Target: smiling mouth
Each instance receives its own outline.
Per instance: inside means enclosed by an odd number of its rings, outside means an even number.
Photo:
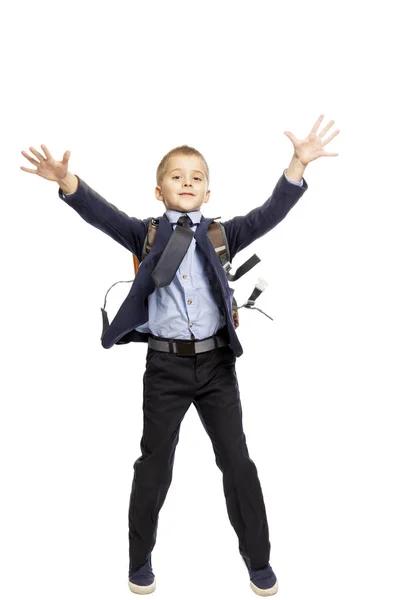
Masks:
[[[190,196],[194,196],[194,194],[188,193],[183,193],[178,195]]]

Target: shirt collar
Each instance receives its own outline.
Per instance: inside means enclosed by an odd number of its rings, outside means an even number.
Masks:
[[[176,223],[182,215],[186,214],[190,217],[193,224],[198,224],[200,223],[202,214],[200,210],[196,210],[185,213],[179,211],[173,210],[170,209],[165,212],[165,215],[171,223]]]

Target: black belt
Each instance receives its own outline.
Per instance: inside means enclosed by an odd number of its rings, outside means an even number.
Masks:
[[[224,346],[229,345],[229,341],[227,341],[225,337],[217,334],[209,338],[202,340],[194,341],[196,340],[189,340],[177,339],[165,340],[157,339],[150,334],[148,335],[148,346],[153,349],[164,352],[172,352],[181,355],[189,356],[208,351]]]

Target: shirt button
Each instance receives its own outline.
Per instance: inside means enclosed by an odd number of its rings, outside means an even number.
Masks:
[[[188,277],[185,273],[185,275],[183,275],[183,278],[186,279]]]
[[[192,304],[192,300],[189,299],[188,302],[188,304]]]
[[[193,327],[193,323],[189,323],[189,327]]]

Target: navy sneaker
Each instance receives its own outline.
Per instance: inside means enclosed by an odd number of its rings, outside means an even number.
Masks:
[[[151,559],[151,554],[143,565],[134,571],[129,573],[129,587],[132,592],[138,594],[148,594],[153,593],[156,587],[156,583],[154,574],[152,570]]]
[[[250,576],[250,587],[257,595],[264,596],[270,596],[276,594],[278,590],[278,581],[269,563],[264,567],[257,569],[250,568],[247,560],[242,556]]]

